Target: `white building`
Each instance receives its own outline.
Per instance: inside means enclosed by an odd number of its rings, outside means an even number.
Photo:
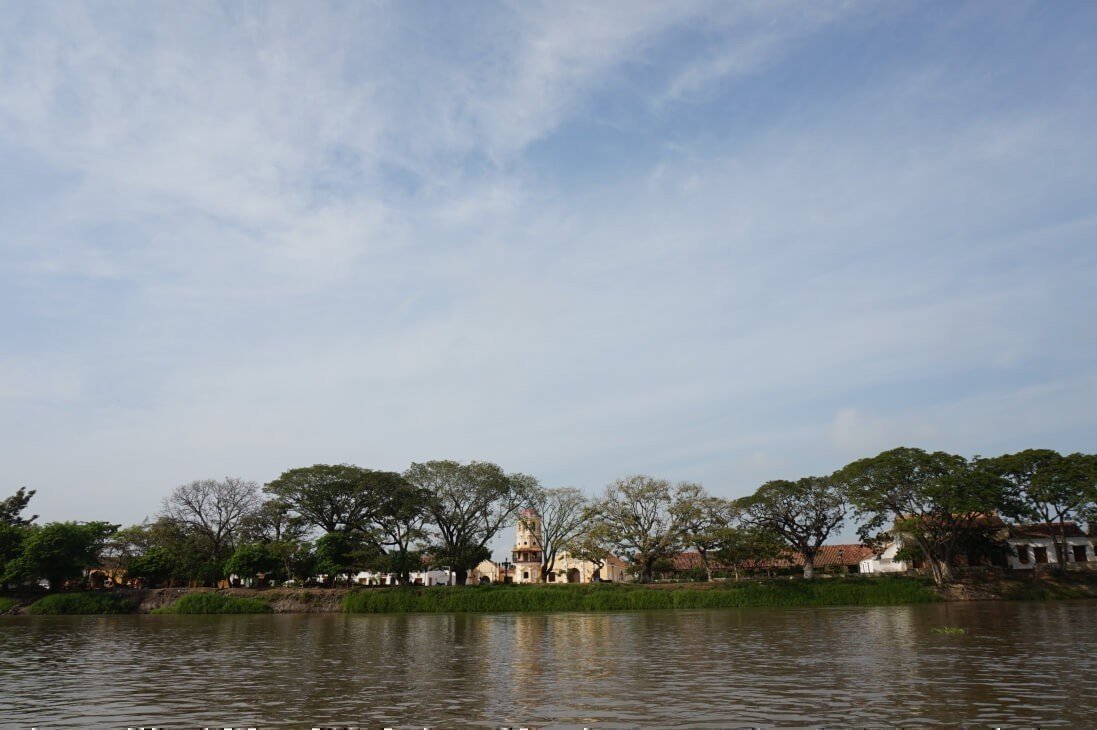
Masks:
[[[1060,526],[1055,523],[1041,523],[1037,524],[1002,526],[1002,536],[1009,545],[1008,568],[1016,570],[1036,570],[1042,564],[1055,565],[1058,561],[1055,545]],[[1073,522],[1065,523],[1067,567],[1097,569],[1097,545],[1094,538],[1088,536]],[[872,557],[862,560],[860,565],[861,573],[896,573],[911,570],[915,567],[908,561],[895,560],[895,556],[902,546],[901,534]]]
[[[1035,570],[1039,565],[1048,564],[1053,565],[1058,563],[1057,551],[1055,546],[1060,529],[1058,523],[1042,523],[1038,524],[1010,526],[1008,541],[1012,549],[1009,558],[1010,567],[1017,570]],[[1067,567],[1097,567],[1097,553],[1095,549],[1094,538],[1087,536],[1074,522],[1068,522],[1063,525],[1065,535]]]
[[[424,570],[410,573],[411,585],[434,586],[432,585],[451,585],[454,581],[453,572],[446,570]],[[369,571],[361,571],[353,577],[352,582],[358,585],[393,586],[398,584],[396,574],[384,573]]]

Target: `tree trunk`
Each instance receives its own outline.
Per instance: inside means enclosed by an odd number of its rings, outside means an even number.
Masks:
[[[653,562],[645,562],[642,567],[641,578],[640,582],[642,583],[649,584],[653,582]]]
[[[939,586],[947,583],[951,583],[954,579],[951,568],[951,561],[947,558],[944,560],[935,560],[931,563],[937,567],[934,577],[935,581]]]
[[[803,576],[805,580],[811,580],[814,576],[814,566],[813,562],[814,556],[805,556],[804,557]]]
[[[454,569],[454,576],[455,584],[461,586],[466,585],[468,576],[468,569],[466,568]]]
[[[707,556],[707,551],[698,549],[698,551],[706,576],[706,581],[711,583],[713,579],[712,576],[712,572]]]
[[[1065,525],[1062,517],[1060,517],[1059,524],[1059,538],[1057,541],[1056,549],[1058,560],[1058,571],[1062,574],[1066,574],[1067,568],[1068,553],[1065,534]]]

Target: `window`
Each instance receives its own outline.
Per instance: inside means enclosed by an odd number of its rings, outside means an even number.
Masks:
[[[1019,564],[1027,564],[1030,562],[1029,545],[1019,545],[1016,547]]]
[[[1073,555],[1074,562],[1087,562],[1087,551],[1085,545],[1072,545]]]
[[[1034,548],[1035,563],[1040,564],[1048,564],[1048,551],[1047,547],[1038,546]]]
[[[530,576],[529,572],[527,571],[523,571],[523,578],[524,580],[528,580]]]

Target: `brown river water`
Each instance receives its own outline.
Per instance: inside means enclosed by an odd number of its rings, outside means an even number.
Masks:
[[[569,614],[0,617],[0,727],[204,728],[209,727],[635,727],[852,726],[1097,727],[1097,601],[1048,603],[959,603],[873,608],[758,609]],[[963,627],[965,635],[945,635],[933,629]]]

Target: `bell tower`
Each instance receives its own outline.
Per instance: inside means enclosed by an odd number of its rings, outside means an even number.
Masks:
[[[532,509],[526,509],[519,512],[516,528],[516,540],[512,555],[515,568],[515,583],[528,583],[539,582],[542,559],[541,536],[541,520],[538,514]]]

